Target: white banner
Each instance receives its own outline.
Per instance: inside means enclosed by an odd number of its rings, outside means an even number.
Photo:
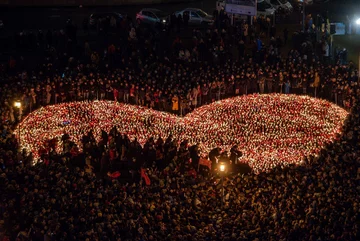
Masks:
[[[244,15],[255,16],[256,14],[256,0],[226,0],[225,9],[226,12],[229,13]]]

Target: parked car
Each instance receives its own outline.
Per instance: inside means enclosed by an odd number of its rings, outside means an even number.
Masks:
[[[304,2],[306,5],[310,5],[314,3],[314,0],[291,0],[292,2],[296,2],[300,5],[302,5]]]
[[[118,25],[120,24],[122,20],[126,18],[126,15],[124,14],[119,13],[115,12],[108,12],[106,13],[94,13],[90,15],[89,20],[89,25],[90,27],[94,27],[96,26],[99,19],[106,18],[110,18],[114,17],[116,20]]]
[[[145,8],[136,14],[136,21],[138,25],[142,24],[146,24],[157,27],[158,26],[163,28],[169,25],[169,14],[165,12],[158,9]]]
[[[175,13],[176,16],[180,15],[183,17],[184,14],[187,13],[189,14],[189,24],[194,25],[212,25],[214,22],[213,16],[211,15],[210,15],[202,10],[197,8],[186,8],[185,10],[179,11]]]
[[[293,6],[294,8],[298,8],[303,6],[304,0],[289,0],[289,1]],[[312,5],[314,1],[312,0],[305,0],[305,5]]]
[[[293,6],[295,10],[300,11],[302,10],[304,2],[305,4],[305,6],[311,5],[315,2],[312,0],[305,0],[305,3],[304,0],[288,0]]]
[[[273,6],[266,1],[264,0],[258,0],[257,3],[257,16],[273,16],[275,14],[276,10]]]
[[[267,0],[267,2],[271,4],[276,10],[280,9],[284,10],[288,12],[292,12],[293,10],[293,6],[287,1],[289,0]]]

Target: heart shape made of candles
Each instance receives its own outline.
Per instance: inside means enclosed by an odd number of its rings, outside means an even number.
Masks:
[[[57,138],[61,143],[61,137],[64,133],[68,133],[73,141],[81,148],[81,137],[92,129],[98,142],[101,137],[101,130],[109,132],[112,127],[117,126],[120,133],[127,134],[130,139],[137,138],[142,146],[150,136],[155,137],[160,136],[165,139],[170,134],[178,141],[188,140],[190,144],[199,144],[199,151],[204,155],[217,146],[227,151],[236,144],[243,155],[240,161],[247,162],[256,173],[267,171],[276,166],[285,166],[291,164],[300,164],[305,156],[317,155],[324,145],[334,140],[341,131],[348,112],[338,106],[327,101],[306,96],[274,94],[254,94],[235,97],[219,101],[200,107],[183,117],[139,106],[125,104],[112,101],[72,102],[43,107],[29,114],[19,125],[14,134],[20,134],[21,146],[34,154],[35,159],[39,159],[39,151],[47,140]],[[60,142],[57,151],[61,151]]]

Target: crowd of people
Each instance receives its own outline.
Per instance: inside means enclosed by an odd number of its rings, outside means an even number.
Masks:
[[[272,37],[268,46],[263,46],[265,41],[257,34],[262,28],[244,23],[237,28],[199,30],[194,29],[191,40],[183,41],[179,34],[173,39],[165,33],[159,32],[152,34],[142,28],[131,28],[127,37],[121,40],[120,44],[109,43],[102,53],[91,50],[91,46],[87,42],[82,46],[75,41],[67,41],[67,31],[73,40],[75,37],[72,30],[62,31],[55,37],[51,31],[45,43],[40,37],[35,41],[18,40],[19,44],[33,42],[35,46],[47,46],[48,54],[43,65],[36,70],[28,70],[24,58],[10,58],[7,68],[3,69],[2,76],[9,83],[3,88],[12,95],[6,99],[21,100],[26,110],[33,110],[40,106],[68,101],[82,100],[109,99],[127,103],[142,105],[157,109],[184,115],[196,107],[231,96],[255,93],[292,93],[305,94],[327,99],[347,109],[352,105],[351,93],[353,85],[357,84],[358,72],[352,63],[344,65],[343,61],[330,65],[325,63],[323,55],[316,50],[308,47],[291,50],[287,55],[281,54],[281,50],[285,38]],[[11,119],[10,111],[5,109],[3,119]],[[172,105],[174,96],[178,100],[176,105]],[[13,73],[9,77],[6,73]]]
[[[118,43],[108,43],[103,53],[92,51],[89,43],[79,44],[72,28],[59,33],[65,36],[53,38],[51,31],[47,35],[47,42],[38,43],[49,51],[43,63],[38,69],[28,69],[23,58],[11,58],[7,66],[2,68],[1,103],[0,184],[1,188],[0,211],[0,239],[6,240],[203,240],[355,240],[359,237],[358,218],[358,195],[359,131],[358,72],[352,64],[324,63],[322,55],[308,49],[296,48],[282,58],[281,51],[284,39],[273,36],[265,47],[256,27],[249,27],[244,23],[237,28],[194,30],[190,41],[183,41],[179,34],[172,42],[169,34],[160,32],[152,33],[141,27],[127,26],[129,34]],[[103,132],[99,143],[91,131],[81,139],[82,151],[65,134],[62,139],[63,150],[59,153],[53,150],[54,142],[47,143],[49,151],[36,165],[32,165],[34,157],[22,149],[13,129],[25,114],[45,105],[82,100],[108,99],[183,115],[202,105],[232,96],[252,93],[297,93],[328,99],[350,111],[340,135],[316,156],[308,156],[300,166],[275,167],[267,173],[224,176],[223,182],[216,173],[216,166],[201,162],[196,145],[190,147],[186,141],[179,143],[171,136],[164,140],[156,136],[149,139],[144,146],[113,129],[109,133]],[[126,157],[126,162],[113,162],[114,153],[103,154],[105,149],[117,149],[118,155]],[[215,155],[235,160],[242,154],[233,149],[230,156],[219,153]],[[14,100],[23,104],[17,110],[13,105]]]
[[[208,174],[208,169],[197,171],[196,165],[188,162],[189,157],[196,160],[196,150],[187,147],[186,142],[179,145],[170,137],[165,140],[153,138],[143,147],[125,137],[120,137],[116,142],[110,140],[109,145],[118,145],[118,141],[128,148],[124,154],[130,159],[127,164],[134,183],[124,183],[118,178],[119,174],[110,173],[110,159],[105,157],[100,157],[100,162],[92,163],[91,157],[97,157],[105,143],[95,143],[91,133],[83,138],[84,152],[78,153],[72,149],[70,142],[63,155],[50,154],[46,162],[31,166],[31,155],[17,150],[16,139],[10,138],[2,145],[1,176],[1,236],[6,240],[117,240],[241,240],[245,239],[260,240],[357,240],[359,229],[356,222],[358,215],[358,190],[359,134],[359,105],[356,103],[345,125],[344,132],[339,140],[323,149],[318,157],[310,157],[303,166],[277,167],[268,173],[240,175],[225,177],[224,184],[224,197],[222,195],[220,178]],[[158,162],[159,155],[165,162]],[[147,165],[137,160],[146,160]],[[140,167],[147,167],[146,172]],[[104,176],[99,173],[109,173]]]

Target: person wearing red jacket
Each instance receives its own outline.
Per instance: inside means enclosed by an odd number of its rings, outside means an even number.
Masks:
[[[113,88],[113,91],[114,101],[118,101],[119,91],[115,88]]]

